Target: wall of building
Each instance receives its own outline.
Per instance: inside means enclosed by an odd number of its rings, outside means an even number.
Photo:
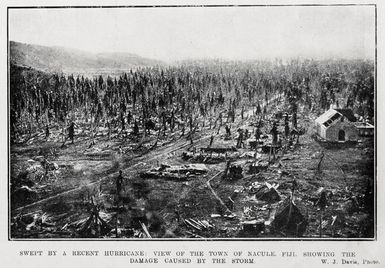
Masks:
[[[324,139],[326,139],[326,129],[322,124],[318,123],[316,123],[315,130],[316,128],[316,132],[318,136]]]
[[[340,121],[326,129],[326,132],[325,139],[331,141],[338,141],[339,139],[339,131],[344,129],[345,133],[345,141],[357,141],[358,139],[358,131],[356,127],[350,122],[346,120],[342,122]]]
[[[358,128],[359,135],[362,136],[373,136],[375,131],[374,132],[374,128]]]

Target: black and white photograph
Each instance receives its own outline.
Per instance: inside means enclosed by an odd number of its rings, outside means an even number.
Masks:
[[[26,240],[156,240],[160,241],[189,240],[281,241],[286,240],[375,241],[377,234],[377,176],[377,21],[376,4],[256,5],[231,5],[107,6],[11,6],[7,7],[8,124],[2,126],[8,130],[8,216],[8,237],[9,241]]]

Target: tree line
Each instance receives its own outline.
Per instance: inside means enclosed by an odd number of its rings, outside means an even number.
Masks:
[[[36,132],[44,126],[55,124],[63,127],[70,121],[87,121],[93,131],[100,124],[107,125],[110,129],[119,128],[123,130],[131,125],[142,129],[145,135],[152,122],[164,130],[172,130],[177,125],[190,125],[191,129],[198,117],[209,120],[218,116],[219,111],[225,111],[229,118],[237,108],[253,107],[257,110],[260,102],[278,93],[284,94],[289,103],[292,112],[296,114],[298,106],[302,103],[309,109],[321,112],[337,101],[340,107],[352,108],[358,114],[372,118],[374,114],[374,75],[373,62],[357,60],[324,61],[306,60],[292,60],[285,63],[281,60],[269,61],[229,62],[231,61],[204,61],[184,62],[174,66],[141,68],[124,73],[119,76],[96,76],[92,77],[47,73],[21,66],[10,64],[10,88],[9,92],[10,106],[10,123],[11,141],[19,135]]]

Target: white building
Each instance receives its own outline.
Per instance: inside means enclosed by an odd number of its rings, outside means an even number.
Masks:
[[[331,108],[316,119],[315,122],[316,132],[318,136],[327,141],[339,142],[350,141],[358,141],[358,130],[355,124],[356,120],[357,121],[351,109],[335,109]]]

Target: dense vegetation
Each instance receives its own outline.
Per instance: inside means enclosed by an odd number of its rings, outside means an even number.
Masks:
[[[373,121],[374,111],[374,63],[369,61],[351,60],[316,61],[312,60],[293,60],[284,63],[280,60],[270,61],[235,62],[213,61],[183,62],[176,66],[162,67],[151,67],[133,70],[116,77],[104,76],[89,77],[46,73],[29,68],[11,64],[10,69],[10,116],[11,140],[14,141],[20,135],[33,133],[47,125],[57,124],[64,127],[70,121],[84,120],[90,123],[92,130],[101,123],[111,128],[119,127],[124,130],[126,124],[136,124],[145,130],[150,120],[166,129],[172,130],[176,124],[187,124],[192,128],[197,117],[214,118],[218,115],[218,111],[225,111],[230,119],[236,108],[253,107],[258,111],[258,104],[261,100],[266,99],[277,93],[285,94],[292,110],[295,114],[299,103],[304,103],[306,107],[319,113],[329,108],[330,104],[336,104],[340,107],[352,108],[354,112]]]

